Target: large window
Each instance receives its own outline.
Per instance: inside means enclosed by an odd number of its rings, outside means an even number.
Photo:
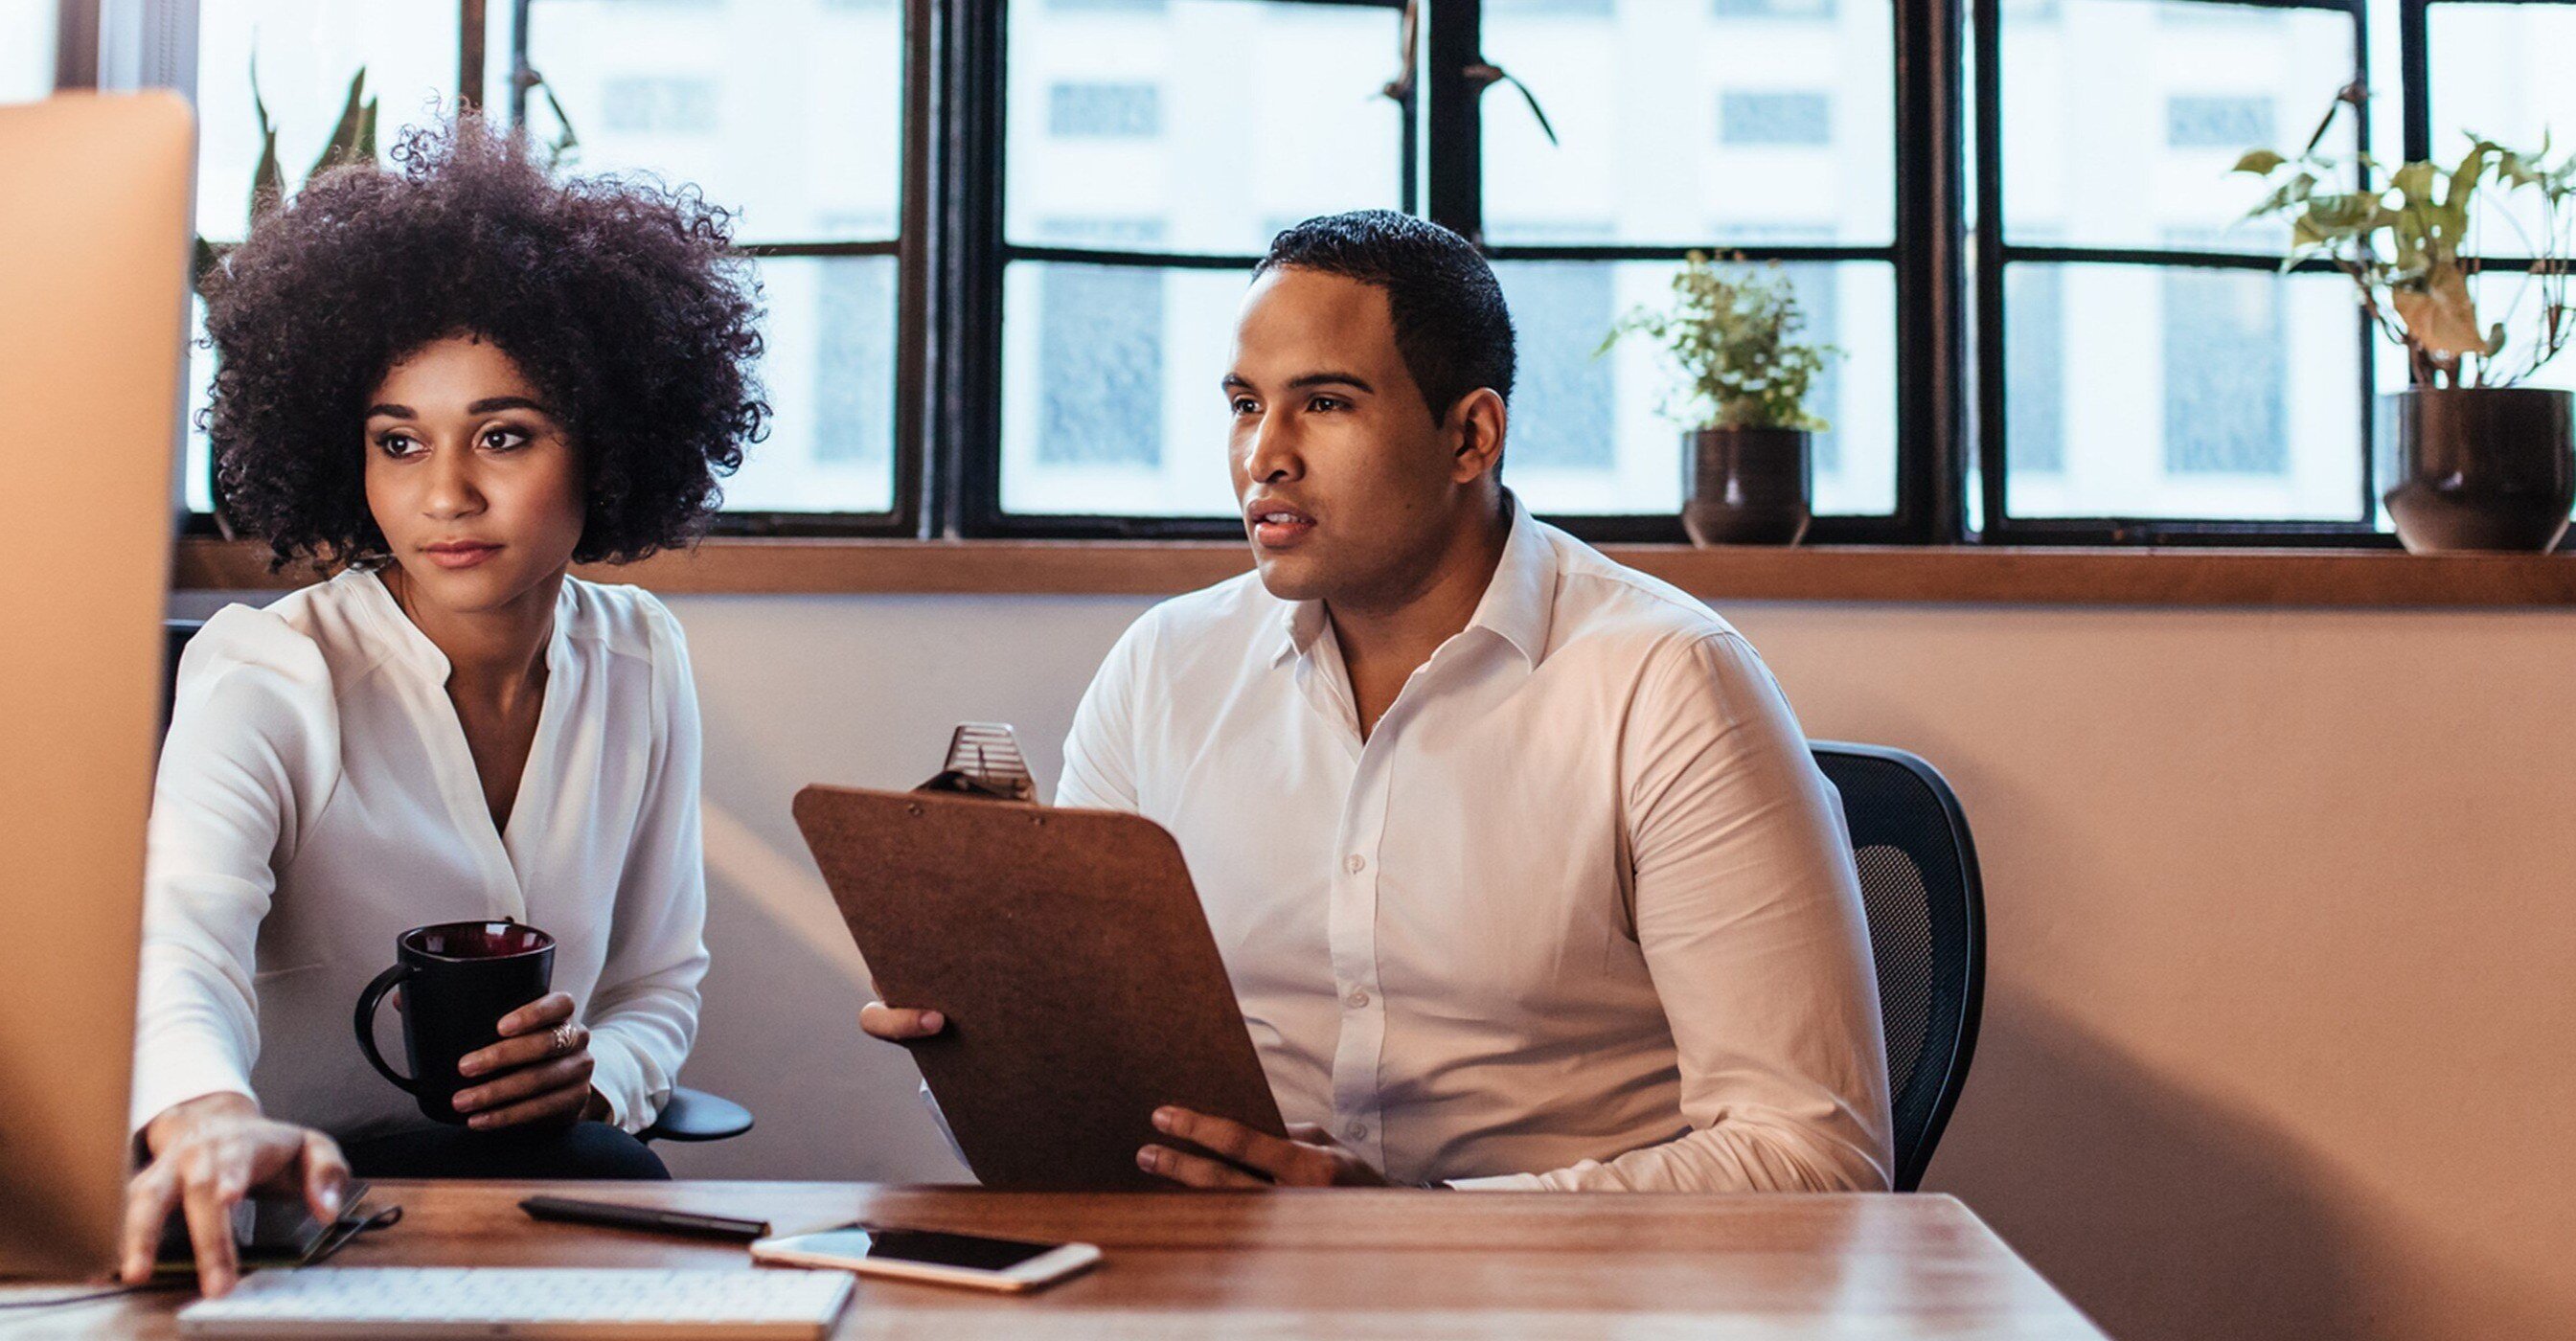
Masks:
[[[1221,370],[1250,265],[1278,230],[1316,213],[1373,206],[1420,213],[1475,238],[1495,263],[1521,337],[1505,479],[1541,512],[1595,538],[1678,539],[1680,429],[1658,413],[1668,373],[1651,347],[1601,343],[1621,313],[1665,299],[1672,272],[1693,251],[1781,269],[1837,357],[1815,388],[1817,542],[2387,541],[2368,454],[2374,393],[2403,383],[2403,361],[2368,339],[2346,280],[2321,263],[2282,273],[2283,229],[2242,220],[2264,185],[2227,170],[2247,147],[2297,148],[2337,93],[2370,69],[2362,36],[2394,17],[2400,55],[2375,86],[2407,156],[2457,157],[2464,129],[2516,142],[2576,140],[2576,95],[2557,58],[2576,38],[2576,0],[555,0],[394,6],[345,0],[200,0],[191,53],[203,130],[199,228],[216,249],[241,236],[260,139],[252,72],[291,182],[314,160],[361,67],[384,133],[471,98],[586,172],[654,173],[731,208],[763,284],[773,432],[728,487],[726,530],[763,534],[1230,535]],[[53,77],[53,0],[0,0],[0,98],[40,92]],[[2482,307],[2507,308],[2530,271],[2536,215],[2504,211],[2480,238]],[[202,441],[191,445],[188,504],[210,505]],[[2325,148],[2368,148],[2368,125],[2343,119]],[[2540,383],[2576,387],[2576,360],[2561,360]]]
[[[1592,523],[1603,534],[1663,536],[1680,503],[1680,427],[1658,412],[1670,375],[1654,348],[1632,341],[1595,356],[1608,325],[1629,308],[1668,301],[1671,275],[1693,249],[1783,267],[1808,315],[1810,333],[1843,351],[1816,388],[1814,407],[1830,425],[1815,444],[1816,508],[1828,516],[1889,519],[1897,508],[1898,403],[1920,388],[1898,356],[1899,253],[1897,9],[1888,0],[1842,0],[1835,4],[1608,5],[1588,8],[1487,4],[1476,45],[1486,60],[1528,85],[1550,119],[1546,129],[1510,88],[1488,89],[1474,138],[1431,151],[1473,156],[1475,196],[1454,206],[1474,219],[1497,262],[1520,330],[1525,389],[1517,398],[1504,477],[1537,509],[1562,515],[1628,518]]]
[[[1166,0],[1162,3],[1025,0],[1008,5],[1000,42],[999,238],[985,266],[999,275],[999,327],[968,336],[981,366],[999,371],[997,493],[969,505],[978,522],[999,529],[1066,531],[1124,529],[1123,518],[1211,518],[1233,511],[1224,450],[1227,423],[1220,385],[1235,310],[1251,265],[1277,230],[1313,214],[1363,207],[1404,208],[1405,105],[1384,90],[1401,65],[1402,19],[1397,7],[1290,0]]]
[[[709,199],[737,211],[736,240],[755,255],[767,313],[762,378],[774,415],[770,433],[725,487],[726,507],[763,530],[911,530],[919,455],[896,447],[918,432],[901,388],[913,363],[900,316],[907,287],[904,173],[908,69],[904,7],[893,0],[531,0],[515,7],[526,23],[512,30],[507,6],[493,5],[496,53],[509,52],[508,69],[496,66],[488,99],[542,140],[572,130],[571,168],[584,172],[647,173],[700,187]]]
[[[2279,274],[2284,229],[2240,221],[2265,187],[2228,169],[2247,148],[2297,146],[2362,66],[2360,9],[2332,0],[2254,5],[2202,0],[2053,0],[2049,3],[1987,3],[1979,50],[1980,154],[1981,329],[1984,520],[1989,534],[2016,539],[2109,539],[2186,534],[2204,523],[2285,531],[2373,529],[2362,448],[2371,371],[2349,282],[2328,271]],[[2330,151],[2359,147],[2355,121],[2344,119]]]
[[[1680,428],[1657,414],[1667,372],[1649,347],[1599,348],[1620,313],[1666,297],[1672,272],[1693,249],[1786,265],[1818,335],[1846,352],[1818,390],[1830,428],[1817,446],[1819,508],[1885,531],[1899,522],[1898,415],[1934,354],[1899,358],[1899,274],[1930,259],[1900,243],[1898,181],[1897,12],[1889,1],[1747,6],[1515,0],[1420,6],[1428,39],[1408,49],[1405,5],[1303,0],[1182,0],[1114,5],[1018,0],[1002,26],[1002,220],[989,267],[999,275],[997,461],[968,487],[968,525],[1009,534],[1220,533],[1231,527],[1219,374],[1248,268],[1276,230],[1315,213],[1358,207],[1409,208],[1485,242],[1515,315],[1521,356],[1504,477],[1537,508],[1598,535],[1678,536]],[[1484,69],[1444,84],[1442,73],[1461,50]]]

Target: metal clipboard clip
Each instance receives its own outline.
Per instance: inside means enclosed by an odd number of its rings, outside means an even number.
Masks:
[[[915,790],[920,791],[963,794],[993,799],[1035,803],[1035,783],[1011,725],[994,723],[964,723],[955,727],[943,770]]]

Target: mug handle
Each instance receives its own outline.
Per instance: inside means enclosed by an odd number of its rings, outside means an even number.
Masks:
[[[374,1037],[375,1015],[382,1000],[408,973],[407,967],[398,963],[378,974],[360,995],[355,1012],[354,1025],[358,1043],[366,1059],[384,1077],[407,1093],[418,1094],[417,1082],[394,1071],[381,1056]]]

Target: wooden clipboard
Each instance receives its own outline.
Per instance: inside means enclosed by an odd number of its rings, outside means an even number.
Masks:
[[[1171,1187],[1136,1168],[1135,1151],[1147,1143],[1175,1144],[1149,1123],[1157,1105],[1176,1104],[1283,1136],[1285,1130],[1176,840],[1143,817],[934,792],[879,792],[812,785],[796,794],[792,811],[856,942],[887,1001],[943,1012],[944,1032],[910,1049],[970,1167],[985,1186],[1017,1190],[1134,1190]]]

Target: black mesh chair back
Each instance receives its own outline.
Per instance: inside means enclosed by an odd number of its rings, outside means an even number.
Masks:
[[[1939,773],[1917,756],[1896,749],[1834,742],[1810,743],[1822,771],[1839,791],[1853,842],[1873,951],[1887,1048],[1895,1155],[1894,1190],[1915,1191],[1964,1083],[1974,1048],[1981,1009],[1984,949],[1981,881],[1972,839],[1954,794]]]
[[[202,620],[164,620],[165,652],[161,723],[165,735],[170,723],[179,663],[186,645],[202,626]]]

